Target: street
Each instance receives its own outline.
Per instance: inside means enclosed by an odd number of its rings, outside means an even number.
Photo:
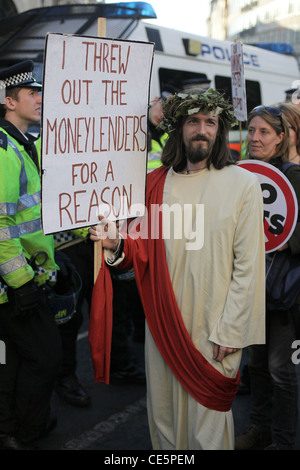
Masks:
[[[57,426],[50,435],[38,441],[36,445],[41,450],[90,450],[113,451],[152,451],[148,429],[146,407],[146,387],[142,385],[125,384],[121,385],[110,385],[95,383],[93,377],[93,370],[87,333],[88,321],[86,317],[78,336],[78,363],[77,374],[80,381],[91,395],[92,401],[91,406],[86,408],[78,408],[65,403],[55,393],[53,397],[53,410],[59,420]],[[233,412],[235,423],[235,433],[239,434],[245,430],[249,423],[250,395],[238,396],[233,405]],[[139,356],[141,365],[144,359],[142,344],[134,343]],[[296,449],[300,451],[300,439],[298,431]],[[108,451],[107,456],[111,455]]]
[[[142,385],[127,384],[119,385],[96,383],[93,376],[93,367],[91,359],[88,337],[88,320],[86,315],[78,336],[77,345],[77,358],[78,362],[77,375],[82,385],[91,394],[91,406],[83,408],[71,406],[64,401],[54,392],[52,403],[53,414],[57,416],[58,422],[57,427],[46,437],[37,442],[37,447],[42,450],[151,450],[151,444],[148,430],[146,410],[146,387]],[[134,343],[142,365],[144,359],[142,344]]]

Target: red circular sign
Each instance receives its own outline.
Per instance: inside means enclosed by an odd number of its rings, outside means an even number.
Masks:
[[[246,160],[238,162],[238,165],[256,174],[261,185],[263,197],[264,217],[265,247],[266,253],[276,250],[286,243],[294,231],[298,216],[298,206],[296,194],[291,184],[284,174],[274,166],[267,163],[255,160]]]

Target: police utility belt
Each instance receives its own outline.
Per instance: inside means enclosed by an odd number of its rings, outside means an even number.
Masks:
[[[62,253],[55,253],[55,261],[60,267],[64,281],[64,285],[60,288],[58,275],[58,284],[52,288],[49,284],[46,284],[41,287],[47,298],[48,305],[54,316],[55,322],[59,325],[69,322],[76,312],[77,306],[82,285],[82,281],[80,276],[74,266],[70,263],[68,258]],[[33,268],[35,270],[47,261],[47,254],[43,252],[37,252],[31,259],[29,263]],[[44,254],[44,259],[37,264],[37,259],[39,255],[39,261],[42,254]]]

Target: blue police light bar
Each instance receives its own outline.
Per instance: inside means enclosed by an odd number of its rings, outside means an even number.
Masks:
[[[155,11],[152,6],[148,3],[144,2],[121,2],[119,3],[105,3],[106,7],[109,6],[113,6],[114,8],[114,17],[120,15],[124,16],[129,15],[127,16],[132,16],[133,9],[139,12],[139,16],[140,18],[149,19],[153,19],[157,18]],[[115,9],[115,8],[119,6],[121,8],[118,10]]]
[[[259,42],[255,43],[251,43],[250,45],[252,45],[256,47],[258,47],[274,52],[285,54],[289,54],[293,55],[295,52],[291,44],[287,43],[272,43]]]
[[[30,59],[37,63],[43,61],[45,32],[49,31],[91,36],[97,34],[97,18],[103,17],[107,19],[107,31],[108,37],[126,39],[137,26],[140,20],[158,18],[151,4],[144,2],[129,2],[81,4],[66,4],[32,9],[10,17],[0,19],[0,68],[4,68],[21,60]]]

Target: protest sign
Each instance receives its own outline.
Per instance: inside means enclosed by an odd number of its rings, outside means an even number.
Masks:
[[[140,216],[144,205],[147,158],[147,116],[150,78],[153,56],[154,44],[148,43],[49,33],[46,38],[43,92],[42,129],[42,225],[45,234],[53,233],[97,224],[99,212],[112,220]]]
[[[232,98],[234,109],[234,114],[239,121],[246,121],[247,119],[246,87],[245,84],[244,66],[243,57],[243,45],[240,41],[235,43],[231,44],[231,72],[232,94]]]
[[[275,251],[286,243],[294,231],[298,216],[298,204],[296,195],[292,185],[283,173],[274,166],[264,162],[252,160],[244,160],[237,163],[242,167],[256,174],[260,183],[263,197],[264,219],[265,245],[265,251],[268,253]]]

